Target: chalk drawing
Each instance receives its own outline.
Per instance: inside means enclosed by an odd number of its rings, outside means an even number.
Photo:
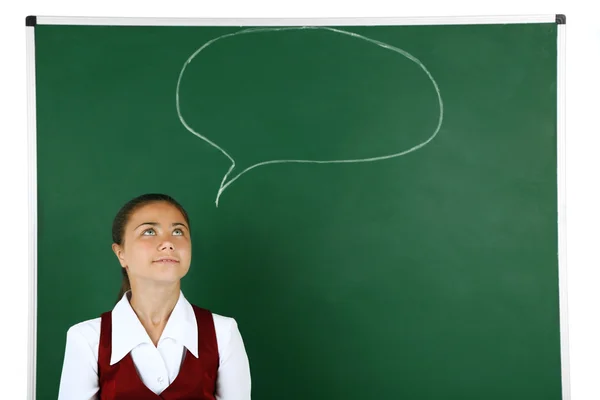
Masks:
[[[215,203],[218,208],[220,197],[229,186],[243,175],[253,169],[270,164],[293,163],[328,164],[374,162],[398,157],[408,154],[424,147],[436,137],[441,127],[443,119],[443,103],[439,88],[434,78],[424,65],[415,57],[404,50],[386,43],[351,32],[330,27],[320,26],[302,26],[298,27],[265,27],[249,28],[217,37],[207,42],[193,53],[185,62],[179,74],[176,91],[176,106],[179,119],[186,129],[218,150],[231,161],[231,165],[227,172],[222,179],[216,198]],[[325,30],[339,34],[350,36],[373,44],[402,55],[418,65],[425,73],[433,85],[437,95],[439,106],[439,114],[438,123],[432,135],[425,141],[406,150],[390,154],[367,158],[339,160],[309,160],[297,159],[264,161],[250,166],[230,178],[236,164],[234,158],[221,147],[206,136],[196,131],[186,122],[181,113],[179,96],[181,81],[187,67],[198,54],[211,45],[219,40],[241,35],[263,32],[289,31],[290,30]]]

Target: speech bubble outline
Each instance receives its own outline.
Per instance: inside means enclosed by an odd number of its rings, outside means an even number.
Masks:
[[[399,157],[415,151],[430,143],[437,135],[442,125],[444,111],[442,97],[436,81],[426,67],[415,57],[406,51],[386,43],[352,32],[325,26],[299,26],[297,27],[269,27],[249,28],[217,37],[207,42],[193,53],[185,62],[179,74],[176,91],[176,106],[179,119],[186,129],[218,150],[230,160],[232,164],[222,179],[215,202],[216,207],[218,208],[220,196],[229,186],[244,174],[255,168],[269,164],[288,163],[332,164],[347,163],[358,163],[379,161]],[[179,94],[182,77],[188,65],[200,52],[217,41],[223,39],[239,35],[261,32],[270,32],[294,30],[317,30],[315,29],[326,30],[364,40],[388,50],[398,53],[417,64],[427,75],[434,87],[438,98],[440,112],[437,126],[433,134],[425,141],[407,150],[392,154],[360,159],[336,160],[270,160],[251,165],[227,181],[236,165],[235,160],[221,147],[208,138],[191,128],[186,122],[181,113],[180,106]]]

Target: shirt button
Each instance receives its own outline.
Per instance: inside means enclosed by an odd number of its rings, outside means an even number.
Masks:
[[[158,383],[162,384],[163,382],[163,378],[162,377],[158,377],[157,379]]]

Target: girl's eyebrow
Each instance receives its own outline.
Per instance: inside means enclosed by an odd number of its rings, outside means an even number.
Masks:
[[[136,227],[135,230],[136,230],[143,225],[148,225],[155,226],[160,225],[156,222],[145,222],[141,224]]]
[[[140,226],[144,225],[159,226],[160,226],[160,224],[156,222],[144,222],[136,227],[135,229],[137,230]],[[171,224],[172,227],[178,226],[182,226],[189,230],[189,229],[184,223],[180,222],[176,222]]]

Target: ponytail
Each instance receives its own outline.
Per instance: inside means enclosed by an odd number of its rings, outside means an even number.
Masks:
[[[122,270],[122,282],[118,297],[116,303],[117,303],[121,300],[123,296],[127,291],[131,290],[131,287],[129,279],[127,272],[125,268],[121,268]]]

